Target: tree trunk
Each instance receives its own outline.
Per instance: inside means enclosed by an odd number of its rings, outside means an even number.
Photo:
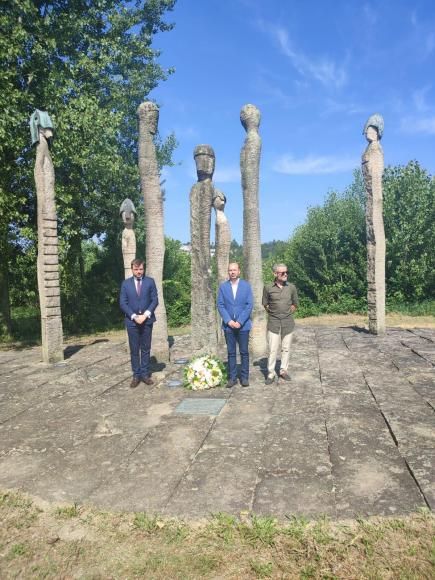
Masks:
[[[165,250],[163,203],[155,144],[153,138],[157,130],[158,116],[158,108],[153,102],[144,102],[138,107],[139,127],[139,168],[141,183],[141,188],[144,199],[146,243],[146,275],[153,278],[157,286],[159,305],[156,312],[156,322],[153,329],[152,352],[158,361],[169,361],[169,350],[167,320],[163,291],[163,270]]]
[[[0,253],[1,257],[0,270],[0,336],[7,336],[11,334],[11,316],[10,312],[9,289],[8,261],[7,257],[7,230],[0,233]]]

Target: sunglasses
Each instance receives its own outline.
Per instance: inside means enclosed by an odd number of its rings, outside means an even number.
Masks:
[[[288,275],[288,272],[286,271],[282,272],[277,272],[277,274],[282,275]]]

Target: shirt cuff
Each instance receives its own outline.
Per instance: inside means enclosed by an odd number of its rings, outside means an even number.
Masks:
[[[149,318],[151,317],[151,312],[148,310],[147,309],[144,313],[148,319]]]

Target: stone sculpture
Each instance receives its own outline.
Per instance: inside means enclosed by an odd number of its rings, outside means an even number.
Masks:
[[[154,324],[152,353],[160,361],[169,361],[169,348],[166,310],[163,293],[163,272],[165,248],[163,206],[163,200],[160,185],[160,178],[154,139],[157,132],[159,113],[157,105],[152,102],[143,102],[138,106],[139,130],[139,144],[138,148],[141,188],[144,200],[146,243],[146,274],[154,279],[157,287],[159,303],[156,315],[158,321]]]
[[[216,218],[215,225],[215,250],[217,269],[217,275],[218,285],[228,279],[228,266],[230,259],[231,237],[231,231],[229,223],[224,211],[226,201],[226,197],[221,191],[214,187],[213,204]]]
[[[122,203],[120,209],[120,215],[124,224],[124,228],[122,234],[122,249],[124,269],[124,274],[125,280],[131,276],[131,262],[136,258],[136,238],[133,226],[136,215],[136,211],[133,202],[127,197]]]
[[[63,345],[63,335],[60,298],[58,249],[57,218],[54,187],[55,181],[54,167],[52,161],[49,147],[53,137],[53,125],[47,112],[36,109],[30,118],[30,126],[32,145],[36,145],[36,155],[34,171],[37,199],[38,246],[37,269],[38,287],[40,304],[41,322],[42,354],[44,363],[55,363],[64,360]]]
[[[208,145],[198,145],[194,150],[194,158],[197,170],[198,181],[192,188],[190,194],[191,263],[192,300],[191,302],[192,350],[211,354],[216,352],[218,342],[215,300],[212,288],[210,250],[211,211],[215,191],[212,182],[215,164],[215,155],[213,149]]]
[[[231,236],[231,231],[229,223],[224,211],[226,200],[225,195],[218,189],[214,187],[213,205],[215,212],[215,251],[217,270],[217,276],[218,286],[228,278],[228,267],[230,260]],[[216,315],[218,343],[222,345],[225,341],[220,322],[220,317],[217,311]]]
[[[367,256],[368,307],[369,329],[370,333],[380,335],[385,334],[385,261],[386,245],[383,218],[383,204],[382,179],[384,168],[384,158],[383,151],[380,141],[383,135],[384,123],[382,116],[374,113],[366,122],[363,133],[369,143],[362,157],[362,170],[367,195],[366,204]]]
[[[243,214],[243,234],[244,278],[249,281],[252,287],[254,299],[254,306],[252,314],[253,325],[250,337],[250,348],[255,359],[265,355],[267,351],[266,331],[267,327],[267,319],[265,311],[262,305],[263,281],[262,274],[261,243],[259,209],[259,169],[261,149],[261,139],[258,132],[260,121],[260,112],[253,104],[247,104],[241,109],[240,118],[242,124],[247,133],[244,145],[241,151],[240,162],[244,209]]]

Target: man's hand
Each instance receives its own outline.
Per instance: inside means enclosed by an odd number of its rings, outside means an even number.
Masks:
[[[145,314],[140,314],[136,316],[135,319],[134,319],[137,324],[143,324],[149,316]]]
[[[290,311],[293,315],[294,311],[295,313],[296,307],[295,305],[291,305],[290,310]]]
[[[232,328],[237,329],[241,328],[241,324],[238,322],[231,320],[228,322],[228,326]]]

